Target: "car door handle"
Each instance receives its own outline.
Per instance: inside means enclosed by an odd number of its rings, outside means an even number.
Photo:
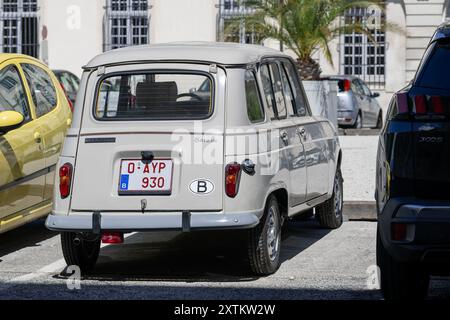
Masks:
[[[282,140],[286,143],[288,142],[288,133],[285,131],[281,131],[280,136]]]
[[[303,128],[299,129],[298,128],[297,133],[301,136],[305,136],[306,134],[306,130]]]
[[[40,133],[39,132],[35,132],[34,135],[34,139],[36,143],[41,143],[42,141],[42,137]]]

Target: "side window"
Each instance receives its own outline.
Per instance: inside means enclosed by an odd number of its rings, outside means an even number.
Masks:
[[[253,71],[248,70],[245,74],[245,87],[246,97],[247,111],[248,117],[251,122],[260,122],[264,120],[264,114],[262,108],[257,84],[255,75]]]
[[[370,97],[371,95],[370,89],[368,88],[364,82],[360,81],[359,80],[360,84],[360,85],[365,96]]]
[[[271,76],[273,87],[278,119],[283,119],[287,117],[287,113],[286,104],[284,98],[283,88],[281,80],[280,72],[277,64],[271,62],[270,66]]]
[[[268,114],[271,119],[275,119],[275,110],[274,101],[275,101],[273,89],[271,80],[270,75],[269,68],[267,64],[263,65],[262,65],[260,73],[264,92],[264,97],[267,103],[268,109]]]
[[[296,113],[294,110],[295,110],[295,103],[293,91],[284,67],[282,67],[280,71],[281,71],[281,75],[285,100],[289,113],[289,114]]]
[[[300,85],[298,75],[296,70],[291,62],[286,61],[282,63],[283,65],[283,70],[287,75],[289,82],[293,95],[294,103],[297,115],[300,116],[307,116],[307,109],[306,105],[307,105],[303,90]]]
[[[0,111],[15,111],[21,113],[26,121],[30,121],[31,117],[29,110],[25,91],[18,71],[16,67],[12,66],[8,66],[0,71]]]
[[[359,81],[355,79],[353,80],[352,81],[352,86],[351,84],[352,90],[353,91],[355,91],[353,92],[359,95],[364,95],[364,93],[361,87],[359,82],[357,82]]]
[[[75,77],[73,75],[69,74],[69,79],[71,80],[73,88],[74,88],[74,89],[76,93],[79,89],[79,80]]]
[[[47,72],[41,68],[31,64],[22,64],[22,67],[31,92],[36,111],[36,116],[40,117],[48,113],[54,109],[57,105],[57,101],[56,90],[51,79],[51,78]]]
[[[76,92],[76,90],[74,87],[70,77],[69,74],[65,73],[62,73],[59,78],[59,79],[62,83],[64,87],[67,92]]]

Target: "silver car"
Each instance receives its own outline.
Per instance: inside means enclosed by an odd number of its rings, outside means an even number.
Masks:
[[[383,123],[383,116],[382,111],[376,99],[379,95],[379,93],[373,93],[363,81],[357,77],[344,75],[346,76],[329,76],[325,79],[338,81],[338,123],[339,127],[363,128],[364,127],[381,128]]]

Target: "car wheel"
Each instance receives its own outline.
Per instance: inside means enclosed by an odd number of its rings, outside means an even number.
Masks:
[[[377,129],[381,129],[383,125],[383,122],[382,111],[380,111],[377,119],[377,123],[375,128]]]
[[[379,227],[377,229],[377,237],[376,250],[377,262],[380,272],[380,285],[383,296],[387,300],[412,300],[410,299],[420,300],[426,297],[429,285],[430,277],[422,269],[419,263],[402,263],[395,260],[389,253],[384,246],[381,239]]]
[[[318,220],[320,225],[324,228],[331,229],[337,229],[342,225],[343,221],[343,181],[341,172],[340,168],[338,168],[335,175],[334,184],[333,194],[331,198],[322,204],[318,205],[316,208],[316,216]]]
[[[86,235],[82,236],[76,233],[70,232],[62,232],[61,235],[61,240],[63,255],[68,266],[73,265],[77,265],[83,273],[94,268],[98,258],[100,250],[100,237],[91,235]]]
[[[247,244],[247,250],[249,266],[252,272],[257,275],[269,275],[274,273],[279,268],[280,264],[281,234],[281,219],[279,207],[276,197],[272,195],[269,198],[266,205],[264,214],[259,223],[256,227],[248,231]]]
[[[363,126],[363,120],[361,112],[359,112],[356,119],[354,124],[353,127],[355,129],[361,129]]]

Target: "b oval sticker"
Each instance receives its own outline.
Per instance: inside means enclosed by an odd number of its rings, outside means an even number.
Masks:
[[[190,185],[189,186],[190,191],[196,194],[205,195],[210,193],[214,191],[214,184],[210,181],[206,179],[199,179],[192,181]]]

